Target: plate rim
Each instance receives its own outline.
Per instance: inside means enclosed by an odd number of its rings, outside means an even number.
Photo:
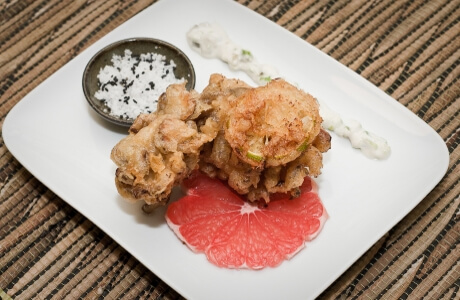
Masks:
[[[107,231],[102,228],[105,226],[101,226],[98,221],[92,219],[78,209],[73,205],[68,202],[65,198],[61,196],[59,192],[55,192],[55,188],[51,188],[42,180],[38,174],[35,174],[37,170],[31,170],[30,164],[27,163],[20,154],[16,155],[18,153],[13,145],[11,148],[10,138],[14,135],[15,128],[10,124],[14,121],[12,119],[16,113],[22,106],[26,105],[29,100],[25,101],[22,100],[13,107],[7,115],[4,121],[2,132],[3,138],[6,146],[13,156],[28,170],[39,180],[47,186],[51,190],[59,196],[67,203],[83,215],[89,219],[114,240],[121,245],[125,245],[121,241],[120,243],[119,238],[113,236]],[[448,168],[449,162],[449,155],[447,147],[443,139],[437,134],[435,130],[406,107],[397,101],[393,99],[395,103],[405,110],[405,111],[411,113],[406,116],[413,115],[412,120],[418,120],[419,124],[422,124],[431,130],[430,135],[434,135],[443,146],[442,151],[447,155],[443,155],[442,157],[445,164],[443,168],[439,170],[439,176],[434,181],[433,187],[429,188],[427,187],[423,197],[417,201],[414,205],[409,211],[413,209],[439,182],[445,174]],[[30,99],[34,96],[34,91],[47,82],[51,81],[63,71],[70,62],[60,68],[57,72],[56,72],[50,76],[43,82],[22,99]],[[385,93],[369,81],[362,77],[357,74],[331,57],[327,56],[334,61],[348,72],[350,72],[356,75],[356,78],[360,78],[359,80],[366,82],[365,84],[369,84],[382,93],[387,97],[392,98],[387,94]],[[173,282],[167,281],[161,277],[157,276],[164,280],[169,285],[179,292],[179,291],[183,290]],[[94,43],[75,58],[71,60],[73,60],[90,50],[94,48]],[[307,44],[321,53],[325,54],[318,49],[313,47],[305,41],[294,35],[298,39]],[[153,6],[166,2],[165,0],[152,4]],[[398,222],[403,218],[401,218],[391,225],[390,228],[394,226]],[[143,262],[145,260],[135,257],[140,261],[145,265],[149,265]],[[240,5],[255,14],[255,12],[237,3],[233,4]],[[353,262],[357,260],[363,254],[359,254]],[[288,31],[280,26],[281,29],[292,34],[292,32]],[[341,274],[342,274],[344,270],[343,271],[339,271],[339,273],[334,280]],[[225,1],[229,3],[234,3],[231,0],[227,0]],[[131,18],[133,19],[140,15],[139,14]],[[154,273],[157,274],[155,270],[150,270]],[[351,266],[350,264],[345,270]],[[264,17],[258,14],[257,14],[260,17]],[[366,248],[363,252],[367,251]],[[97,41],[95,44],[98,45]],[[375,242],[370,245],[372,246]],[[147,12],[147,8],[145,11]],[[119,26],[123,26],[123,24]],[[128,252],[132,253],[131,251]]]

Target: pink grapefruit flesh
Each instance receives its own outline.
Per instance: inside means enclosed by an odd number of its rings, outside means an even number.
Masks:
[[[313,239],[318,234],[327,218],[327,214],[317,193],[317,185],[307,176],[301,188],[302,192],[300,197],[291,200],[289,195],[281,194],[274,195],[268,204],[252,204],[245,201],[225,184],[216,179],[212,179],[203,174],[197,172],[184,182],[183,186],[187,191],[187,195],[177,201],[170,204],[166,213],[166,221],[175,234],[195,252],[203,252],[210,262],[220,267],[229,268],[242,268],[259,269],[278,266],[282,261],[289,259],[304,247],[306,241]]]

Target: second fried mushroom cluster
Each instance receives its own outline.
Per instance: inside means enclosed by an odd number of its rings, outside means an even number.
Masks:
[[[294,197],[299,196],[301,184],[306,176],[317,176],[321,173],[322,163],[322,154],[331,147],[331,139],[329,134],[321,128],[321,119],[316,99],[308,94],[281,79],[274,80],[262,87],[252,88],[242,86],[240,82],[217,75],[212,75],[208,86],[201,95],[213,108],[208,116],[219,121],[219,131],[213,141],[204,145],[200,158],[200,170],[212,177],[217,177],[228,182],[231,187],[240,194],[245,195],[250,202],[262,199],[269,203],[271,193],[290,193]],[[226,108],[223,112],[221,106]]]

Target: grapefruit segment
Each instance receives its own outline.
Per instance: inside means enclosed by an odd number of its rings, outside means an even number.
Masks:
[[[212,179],[201,173],[196,172],[188,179],[184,181],[183,186],[186,191],[186,196],[170,204],[166,213],[166,219],[169,226],[176,234],[192,251],[204,253],[210,262],[220,267],[229,268],[241,268],[260,269],[266,267],[276,267],[284,260],[289,259],[304,247],[305,241],[311,240],[318,234],[327,218],[327,214],[317,193],[317,186],[308,176],[301,187],[302,193],[300,197],[291,200],[287,194],[278,194],[273,196],[268,204],[255,204],[245,201],[220,180]]]

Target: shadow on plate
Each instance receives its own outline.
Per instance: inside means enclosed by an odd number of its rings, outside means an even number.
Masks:
[[[119,195],[116,202],[121,209],[128,215],[132,216],[137,223],[146,225],[150,227],[154,228],[158,227],[162,225],[166,222],[164,216],[166,211],[165,207],[158,208],[154,213],[148,214],[144,213],[142,209],[143,203],[142,201],[138,201],[137,203],[133,203],[128,201],[124,199]]]
[[[123,212],[127,214],[132,216],[138,224],[143,224],[153,228],[156,228],[166,223],[165,217],[167,206],[159,207],[153,212],[149,214],[145,213],[142,209],[144,203],[143,201],[139,201],[135,203],[128,201],[122,198],[119,194],[116,202]],[[170,203],[177,200],[184,195],[180,188],[176,186],[173,190],[171,194],[171,199]]]
[[[90,105],[87,105],[87,107],[88,113],[95,122],[102,127],[112,132],[125,135],[129,135],[128,134],[129,127],[123,126],[118,125],[112,122],[110,122],[102,118],[92,109]]]

